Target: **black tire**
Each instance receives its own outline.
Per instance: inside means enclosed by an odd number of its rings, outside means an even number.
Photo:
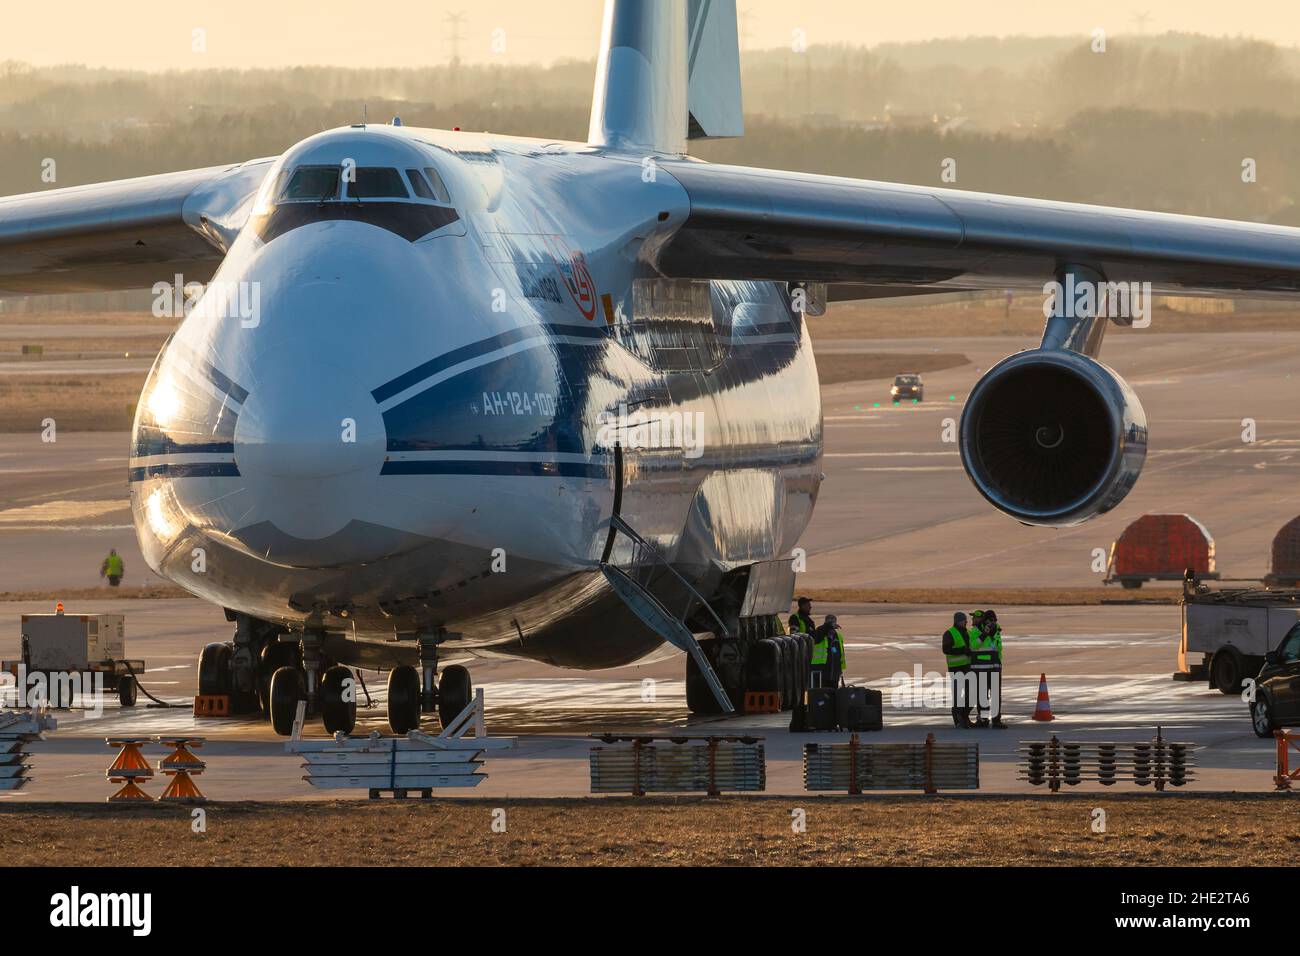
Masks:
[[[121,707],[134,707],[137,700],[137,684],[133,676],[128,674],[119,678],[117,689]]]
[[[804,695],[804,691],[810,686],[812,669],[811,660],[813,641],[810,635],[800,635],[800,642],[802,650],[802,673],[800,689],[800,697],[802,702]]]
[[[357,706],[356,697],[356,680],[350,669],[340,665],[336,665],[326,670],[321,682],[319,698],[321,714],[326,732],[332,734],[340,732],[350,735],[355,727]]]
[[[790,694],[787,709],[793,710],[800,703],[802,686],[801,682],[803,665],[802,644],[797,638],[787,638],[787,648],[790,689]]]
[[[1240,693],[1242,689],[1243,673],[1242,661],[1234,651],[1225,649],[1217,653],[1212,659],[1210,671],[1210,685],[1225,695],[1231,695]]]
[[[198,692],[200,696],[230,696],[232,691],[231,661],[234,649],[230,643],[214,642],[205,645],[200,654],[198,665]]]
[[[271,678],[275,671],[282,667],[298,668],[299,662],[297,645],[290,643],[273,640],[263,646],[259,654],[258,677],[258,701],[262,714],[269,719],[270,713],[270,688]]]
[[[306,699],[305,679],[302,672],[293,667],[280,667],[272,674],[269,690],[269,708],[272,727],[278,735],[287,737],[292,734],[298,702]]]
[[[753,644],[745,669],[744,691],[779,691],[779,658],[777,646],[772,639],[761,639]]]
[[[780,707],[782,711],[786,709],[791,696],[790,678],[790,667],[792,656],[789,651],[788,642],[779,636],[772,639],[777,649],[777,687],[780,699]]]
[[[1126,579],[1121,579],[1121,585],[1123,589],[1130,590],[1140,589],[1142,585],[1142,580]]]
[[[390,672],[387,685],[388,706],[388,722],[393,733],[401,736],[419,728],[421,709],[421,684],[419,671],[414,667],[407,665],[402,665],[395,668]]]
[[[1252,726],[1256,735],[1261,738],[1272,738],[1277,725],[1274,720],[1272,706],[1266,695],[1258,691],[1256,698],[1251,705],[1251,714]]]
[[[441,725],[445,728],[469,705],[473,698],[472,680],[469,672],[464,666],[452,665],[443,670],[439,683],[438,698],[438,712]]]
[[[693,655],[687,654],[686,659],[686,672],[685,677],[687,705],[691,714],[706,715],[718,715],[721,710],[702,672],[699,668]],[[739,707],[743,701],[732,698],[733,705]]]

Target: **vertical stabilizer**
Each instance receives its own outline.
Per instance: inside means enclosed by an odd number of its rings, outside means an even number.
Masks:
[[[743,136],[736,0],[607,0],[588,141],[594,144],[672,153],[684,153],[689,139]]]

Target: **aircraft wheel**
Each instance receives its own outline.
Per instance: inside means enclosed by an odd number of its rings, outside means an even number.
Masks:
[[[780,691],[779,658],[777,646],[772,639],[761,639],[753,644],[746,666],[744,686],[745,691]]]
[[[345,734],[351,734],[356,724],[356,681],[350,669],[340,665],[336,665],[326,670],[320,686],[320,707],[325,730],[331,734],[341,731]]]
[[[445,728],[469,705],[473,698],[472,680],[467,669],[459,665],[451,665],[444,670],[439,682],[438,707],[441,725]]]
[[[222,642],[214,642],[205,645],[200,654],[198,665],[198,692],[200,696],[230,696],[232,689],[230,667],[233,649],[230,644]]]
[[[298,702],[306,699],[305,681],[302,672],[292,667],[280,667],[272,674],[269,691],[271,724],[276,733],[281,736],[288,736],[292,734]]]
[[[419,671],[414,667],[407,665],[396,666],[390,673],[387,684],[388,710],[388,722],[393,733],[402,736],[413,730],[418,729],[420,724],[421,683]]]
[[[294,644],[272,640],[262,647],[259,655],[258,676],[258,687],[257,691],[259,704],[262,714],[269,719],[270,713],[270,684],[272,675],[281,667],[298,668],[298,648]]]
[[[777,650],[780,654],[781,670],[781,710],[789,710],[794,704],[794,649],[790,642],[782,637],[776,637]]]

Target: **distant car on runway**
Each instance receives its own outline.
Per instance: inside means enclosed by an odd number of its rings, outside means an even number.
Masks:
[[[923,383],[920,374],[900,374],[895,377],[891,392],[891,400],[897,402],[908,400],[914,400],[918,402],[923,400]]]
[[[1272,737],[1275,729],[1292,726],[1300,726],[1300,623],[1297,623],[1286,636],[1276,651],[1269,652],[1256,680],[1255,696],[1250,708],[1253,727],[1259,737]]]

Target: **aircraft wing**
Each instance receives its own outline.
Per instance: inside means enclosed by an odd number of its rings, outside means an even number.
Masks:
[[[0,198],[0,296],[145,288],[181,273],[187,282],[209,280],[242,226],[273,158],[243,163]]]
[[[702,163],[685,160],[662,165],[689,193],[690,215],[660,249],[656,265],[669,277],[825,282],[833,299],[988,289],[1043,290],[1061,264],[1087,266],[1111,282],[1150,282],[1157,294],[1262,297],[1295,296],[1300,290],[1300,229],[1231,221]]]

